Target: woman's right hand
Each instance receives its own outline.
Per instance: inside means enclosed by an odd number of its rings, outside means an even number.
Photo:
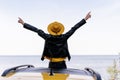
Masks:
[[[91,18],[91,12],[88,12],[84,19],[87,20],[90,18]]]

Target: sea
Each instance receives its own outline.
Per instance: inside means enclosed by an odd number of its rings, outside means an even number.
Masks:
[[[71,55],[71,59],[69,62],[66,58],[66,63],[68,68],[83,69],[87,68],[91,68],[100,74],[103,80],[109,80],[110,75],[109,74],[107,71],[107,70],[111,65],[112,67],[115,60],[118,61],[120,61],[119,58],[120,60],[120,56],[118,55]],[[21,65],[27,64],[34,65],[36,67],[48,67],[48,65],[49,61],[47,60],[41,61],[41,56],[39,55],[14,55],[10,56],[12,55],[9,55],[5,56],[0,56],[0,76],[3,72],[3,71],[9,68]],[[119,67],[120,65],[120,64],[118,65]]]

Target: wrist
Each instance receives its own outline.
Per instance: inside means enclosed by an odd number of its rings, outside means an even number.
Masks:
[[[22,25],[24,25],[24,22],[21,22]]]

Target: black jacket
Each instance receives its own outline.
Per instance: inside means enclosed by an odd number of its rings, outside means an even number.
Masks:
[[[71,57],[69,53],[67,41],[70,36],[80,27],[87,22],[83,19],[73,27],[70,29],[72,30],[70,30],[66,33],[58,36],[54,36],[46,33],[40,29],[37,28],[33,26],[26,23],[24,24],[24,28],[34,31],[34,32],[38,33],[38,35],[42,37],[45,41],[44,50],[42,56],[42,58],[40,59],[44,60],[44,56],[52,58],[61,58],[68,57],[69,61]]]

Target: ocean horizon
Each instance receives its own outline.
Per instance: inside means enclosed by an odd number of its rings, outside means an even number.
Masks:
[[[115,60],[119,60],[120,55],[119,57],[119,55],[71,55],[71,59],[69,62],[66,58],[66,63],[68,68],[83,69],[87,67],[91,68],[99,73],[104,80],[108,80],[109,76],[109,74],[107,72],[108,67],[112,66],[114,61]],[[34,65],[36,67],[48,67],[48,65],[49,61],[45,59],[44,61],[41,61],[41,56],[39,55],[18,55],[20,56],[16,55],[1,55],[0,58],[0,75],[1,75],[3,71],[9,68],[20,65],[29,64]]]

